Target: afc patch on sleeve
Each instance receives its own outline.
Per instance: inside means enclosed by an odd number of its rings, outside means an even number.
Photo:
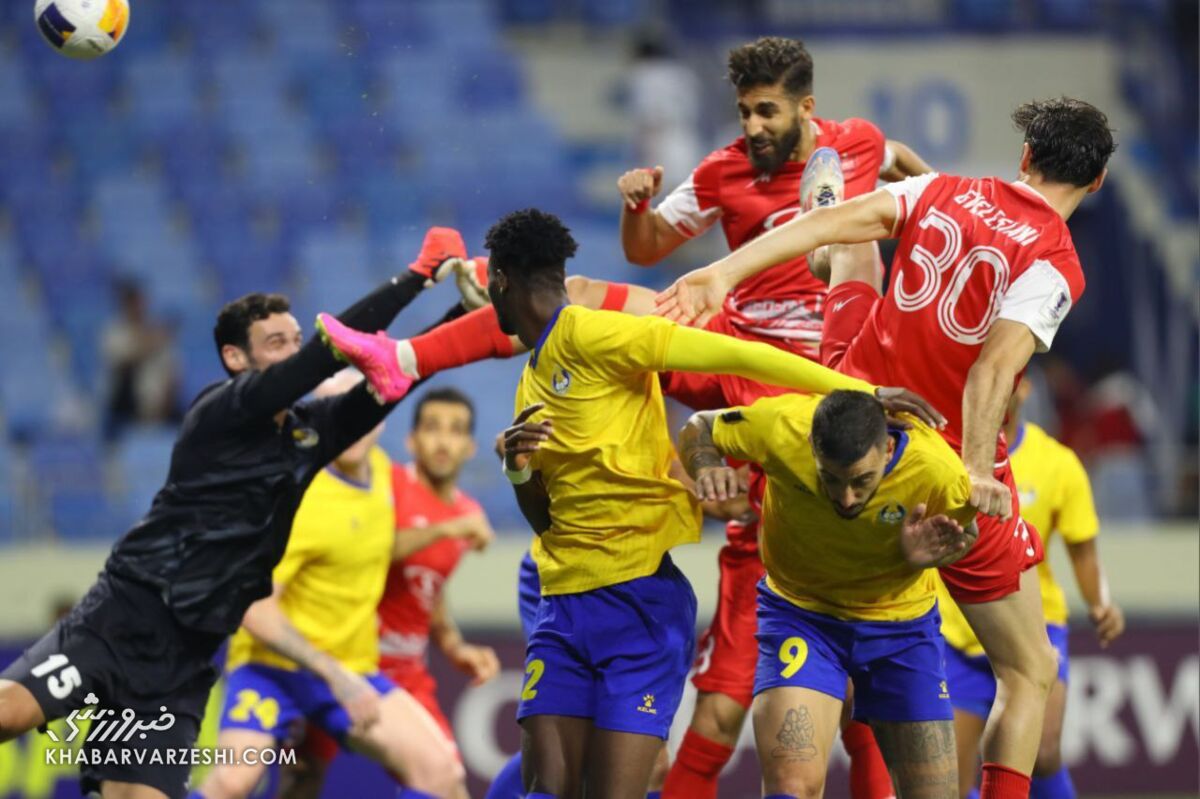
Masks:
[[[1070,309],[1072,304],[1070,296],[1066,288],[1059,288],[1047,298],[1040,310],[1044,322],[1052,328],[1057,328],[1065,318]]]

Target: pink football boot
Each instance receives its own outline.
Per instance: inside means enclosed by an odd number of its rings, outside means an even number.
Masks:
[[[396,342],[381,331],[373,334],[368,334],[349,328],[328,313],[320,313],[317,318],[316,326],[323,343],[332,350],[335,356],[357,368],[366,378],[374,396],[381,404],[400,401],[408,392],[415,381],[401,370],[396,352]]]

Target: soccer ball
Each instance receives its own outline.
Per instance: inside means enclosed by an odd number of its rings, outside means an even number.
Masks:
[[[110,51],[119,43],[127,28],[130,13],[128,0],[36,0],[34,11],[36,23],[44,39],[60,53],[75,59],[93,59]]]

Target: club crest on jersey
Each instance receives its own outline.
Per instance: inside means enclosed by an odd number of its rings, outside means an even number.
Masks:
[[[297,447],[303,449],[310,449],[316,446],[319,441],[319,435],[316,430],[308,428],[296,428],[292,430],[293,441]]]
[[[571,382],[571,377],[568,371],[562,367],[553,371],[551,377],[551,385],[556,394],[565,394],[569,389]]]
[[[880,523],[893,525],[901,523],[905,518],[907,513],[906,509],[902,504],[896,503],[886,503],[879,512],[877,519]]]

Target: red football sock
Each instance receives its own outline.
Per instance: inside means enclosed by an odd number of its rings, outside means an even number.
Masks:
[[[861,722],[851,721],[842,732],[842,740],[850,759],[850,792],[852,799],[891,799],[895,794],[885,762],[869,725]]]
[[[985,762],[982,767],[982,779],[980,791],[980,799],[1028,799],[1030,793],[1031,781],[1030,777],[1000,764]]]
[[[500,330],[494,306],[488,305],[409,340],[416,358],[416,365],[420,378],[426,378],[438,372],[489,358],[507,358],[515,354],[511,339]]]
[[[716,799],[718,780],[721,771],[732,755],[734,749],[713,741],[689,729],[686,733],[667,776],[661,795],[663,799]]]

